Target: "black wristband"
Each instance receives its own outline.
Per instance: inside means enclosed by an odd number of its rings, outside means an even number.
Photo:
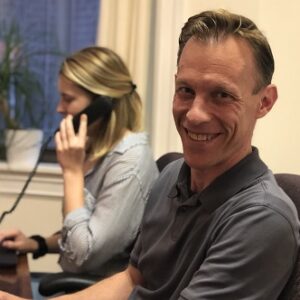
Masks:
[[[39,235],[35,235],[28,237],[34,240],[38,243],[38,249],[34,252],[33,253],[33,259],[36,259],[42,256],[43,256],[48,253],[48,246],[47,246],[45,238]]]

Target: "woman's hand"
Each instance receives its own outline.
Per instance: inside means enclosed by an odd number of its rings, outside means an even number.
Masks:
[[[16,250],[22,253],[33,252],[37,250],[38,248],[38,243],[35,241],[25,236],[23,232],[17,229],[13,229],[9,230],[1,230],[0,233],[0,245],[8,249],[15,250]]]
[[[87,135],[87,116],[83,114],[80,119],[79,133],[75,134],[72,122],[72,116],[68,116],[61,122],[60,131],[56,133],[55,137],[57,157],[63,171],[64,187],[63,212],[64,217],[70,212],[83,206],[84,204],[84,174],[85,150]]]
[[[77,134],[74,131],[73,122],[72,124],[73,116],[69,115],[61,121],[60,127],[60,131],[56,133],[55,138],[57,158],[63,170],[73,171],[77,172],[78,170],[82,171],[83,166],[85,159],[85,150],[87,135],[87,116],[83,114],[80,118],[80,123],[79,130]]]

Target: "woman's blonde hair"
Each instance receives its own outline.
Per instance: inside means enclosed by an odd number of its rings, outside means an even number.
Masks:
[[[99,95],[108,96],[112,98],[113,104],[113,109],[109,120],[101,120],[97,133],[92,136],[91,145],[90,159],[99,159],[109,152],[124,135],[127,129],[134,132],[142,131],[142,105],[140,97],[136,91],[136,87],[133,82],[127,67],[121,58],[113,51],[107,48],[94,46],[83,49],[66,58],[61,67],[60,74],[64,76],[91,94],[94,100]]]

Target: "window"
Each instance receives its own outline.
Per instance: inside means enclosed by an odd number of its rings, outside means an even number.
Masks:
[[[57,50],[62,55],[41,55],[37,64],[31,65],[39,75],[44,91],[44,99],[39,99],[35,108],[35,113],[38,114],[46,107],[47,113],[43,119],[42,128],[46,138],[57,128],[61,117],[56,113],[56,106],[58,99],[57,86],[56,86],[58,70],[65,54],[67,55],[84,47],[95,44],[100,0],[91,0],[87,1],[83,0],[0,0],[0,24],[5,21],[16,20],[18,24],[22,29],[25,37],[34,37],[37,49],[43,49]],[[4,153],[2,149],[1,157],[3,158]],[[53,143],[48,147],[53,149]],[[3,122],[1,123],[2,128],[1,132],[3,132]]]

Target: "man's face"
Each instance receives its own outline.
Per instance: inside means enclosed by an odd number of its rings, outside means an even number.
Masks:
[[[237,38],[229,37],[223,40],[204,42],[191,38],[184,47],[179,63],[177,73],[175,77],[175,93],[173,103],[173,113],[176,126],[182,140],[185,160],[192,169],[192,177],[195,172],[210,174],[212,178],[221,174],[251,152],[251,141],[256,119],[266,114],[271,108],[277,98],[276,87],[270,86],[263,88],[257,93],[253,94],[257,81],[257,72],[254,64],[252,52],[246,42]]]

